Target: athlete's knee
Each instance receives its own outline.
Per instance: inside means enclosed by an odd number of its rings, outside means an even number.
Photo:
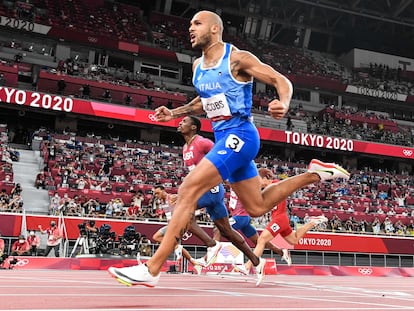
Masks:
[[[217,228],[221,235],[222,236],[227,239],[230,239],[233,234],[233,230],[230,225],[228,226],[222,224],[217,222],[215,222],[215,224]]]
[[[192,185],[188,183],[182,183],[178,189],[178,200],[181,202],[185,201],[186,202],[196,203],[203,193],[197,186],[198,185]]]
[[[160,243],[162,239],[162,237],[157,231],[154,235],[153,233],[152,240],[159,243]]]
[[[258,206],[253,206],[253,205],[246,208],[244,205],[244,207],[248,214],[252,217],[259,217],[263,215],[264,213],[262,209]]]

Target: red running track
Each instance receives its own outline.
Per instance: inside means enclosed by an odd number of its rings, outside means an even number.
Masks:
[[[216,275],[162,274],[158,287],[152,288],[138,286],[128,287],[118,283],[106,271],[86,270],[0,270],[0,310],[66,310],[113,311],[123,310],[194,311],[243,311],[250,310],[261,311],[276,310],[293,311],[316,310],[320,311],[329,310],[335,311],[346,310],[374,310],[379,311],[414,310],[414,284],[412,278],[402,277],[334,276],[268,275],[261,287],[255,287],[255,277],[232,275]]]

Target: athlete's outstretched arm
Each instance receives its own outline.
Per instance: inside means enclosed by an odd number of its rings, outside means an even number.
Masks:
[[[278,119],[282,118],[288,111],[293,92],[293,87],[291,82],[285,76],[278,72],[270,66],[260,61],[256,56],[249,52],[245,51],[234,51],[232,54],[232,73],[241,75],[244,73],[262,82],[275,87],[280,98],[272,100],[268,105],[269,112],[273,118]]]
[[[199,96],[198,96],[192,100],[187,104],[183,106],[173,109],[169,109],[164,106],[159,107],[155,109],[155,114],[157,121],[162,122],[166,122],[171,120],[182,116],[203,114],[203,107]]]

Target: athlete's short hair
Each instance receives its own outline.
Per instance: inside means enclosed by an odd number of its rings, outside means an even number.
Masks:
[[[196,126],[196,133],[200,133],[199,132],[201,129],[201,122],[197,117],[193,116],[189,116],[190,120],[191,118],[192,124]]]
[[[158,189],[165,190],[165,188],[162,184],[158,184],[154,186],[154,189]]]

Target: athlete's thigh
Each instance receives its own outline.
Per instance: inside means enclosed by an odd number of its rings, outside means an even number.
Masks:
[[[179,188],[179,193],[181,197],[184,196],[198,199],[205,193],[223,181],[218,171],[211,161],[204,157],[193,170],[185,177],[183,182]]]
[[[225,191],[223,185],[219,184],[208,191],[203,195],[197,203],[199,207],[205,207],[206,211],[209,215],[211,220],[214,221],[221,218],[228,218],[228,212],[226,207],[224,204],[224,197]]]
[[[279,214],[271,220],[268,224],[265,229],[274,237],[275,237],[280,233],[282,237],[285,237],[292,233],[292,229],[290,226],[289,220],[286,214]]]
[[[266,228],[266,229],[262,231],[262,232],[259,236],[257,243],[265,244],[270,241],[274,238],[273,234]]]
[[[235,219],[235,223],[232,225],[233,229],[237,230],[243,233],[243,235],[250,239],[253,236],[257,233],[256,229],[251,225],[251,217],[249,216],[234,216],[233,218]]]
[[[161,241],[163,238],[167,230],[167,226],[164,226],[159,229],[159,230],[154,233],[152,239],[158,242],[162,242]]]
[[[218,204],[224,201],[225,191],[223,184],[220,183],[203,194],[197,203],[197,208],[211,207],[212,208]]]
[[[236,194],[238,198],[247,212],[253,216],[257,216],[254,212],[256,206],[260,206],[263,204],[263,200],[260,187],[260,180],[258,176],[256,176],[248,179],[237,182],[232,183],[231,186],[233,190]]]

